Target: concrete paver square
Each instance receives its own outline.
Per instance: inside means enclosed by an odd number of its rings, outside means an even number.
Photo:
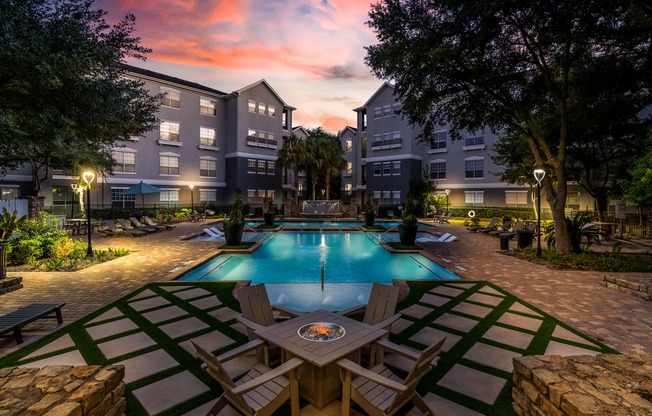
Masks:
[[[87,364],[80,352],[81,351],[76,350],[68,352],[62,354],[50,357],[40,360],[29,363],[20,364],[21,367],[37,368],[44,367],[50,365],[59,365],[82,366]]]
[[[582,337],[560,326],[556,326],[552,334],[552,338],[553,337],[573,342],[595,347],[598,348],[598,346]]]
[[[434,344],[440,340],[444,337],[447,337],[442,348],[443,351],[448,351],[463,337],[437,329],[429,327],[425,327],[409,339],[412,341],[417,342],[426,346],[426,347]]]
[[[441,306],[451,300],[450,298],[443,297],[428,293],[426,293],[420,298],[419,302],[435,306]]]
[[[464,355],[463,358],[491,367],[511,373],[513,370],[513,358],[522,356],[522,354],[512,351],[478,342],[473,345]]]
[[[482,414],[467,408],[461,405],[429,392],[422,398],[433,412],[438,416],[482,416]]]
[[[477,283],[473,282],[447,282],[447,286],[458,287],[462,288],[467,289],[474,287]]]
[[[190,302],[188,302],[192,305],[202,310],[206,310],[215,308],[222,305],[219,299],[215,296],[210,296]]]
[[[149,415],[155,415],[200,395],[210,390],[207,386],[188,371],[187,370],[143,387],[133,391],[133,394]]]
[[[108,311],[97,317],[86,324],[87,325],[89,325],[116,318],[119,317],[124,316],[122,312],[116,307],[112,308]]]
[[[97,340],[103,338],[138,329],[138,326],[134,322],[127,318],[91,327],[86,328],[86,331],[93,340]]]
[[[397,334],[403,331],[411,326],[414,322],[412,321],[401,318],[400,318],[392,324],[390,328],[390,333],[395,334]]]
[[[191,333],[199,331],[205,329],[209,327],[209,325],[195,317],[191,317],[160,326],[159,329],[171,338],[175,339]]]
[[[483,336],[483,338],[521,349],[526,350],[530,344],[534,337],[534,335],[528,334],[510,329],[497,326],[492,326]]]
[[[407,308],[400,311],[401,314],[417,319],[421,319],[433,311],[433,309],[422,305],[414,304]]]
[[[203,416],[207,415],[210,410],[215,404],[217,402],[217,398],[188,412],[182,416]],[[229,405],[227,405],[215,416],[240,416],[240,413],[239,413]]]
[[[157,344],[156,342],[144,332],[140,332],[128,336],[119,338],[103,343],[97,344],[97,346],[107,359],[111,359],[115,357],[137,351]]]
[[[475,293],[468,297],[466,301],[472,301],[478,303],[494,306],[496,306],[502,302],[504,298],[480,293]]]
[[[435,324],[443,326],[463,332],[467,333],[477,325],[479,321],[472,319],[467,318],[452,314],[446,313],[432,322]]]
[[[43,347],[24,357],[22,360],[30,359],[64,349],[73,347],[76,345],[68,333],[64,335],[49,343]]]
[[[547,355],[573,356],[578,355],[589,355],[594,356],[600,354],[600,351],[591,350],[555,341],[550,341],[548,345],[544,354]]]
[[[465,302],[462,302],[450,310],[454,310],[453,311],[473,316],[483,318],[493,311],[493,308],[490,308],[469,303]]]
[[[158,286],[162,289],[170,293],[183,290],[189,289],[193,287],[185,284],[180,284],[178,285],[164,285]]]
[[[480,292],[495,295],[499,296],[504,297],[504,294],[497,290],[489,286],[485,285],[478,291]]]
[[[181,291],[174,292],[174,295],[180,298],[185,300],[192,299],[204,296],[210,295],[211,293],[201,288],[193,288],[193,289]]]
[[[464,289],[456,288],[445,286],[439,286],[429,291],[430,293],[439,294],[452,297],[455,297],[465,292],[465,290]]]
[[[160,309],[149,312],[142,314],[146,319],[153,323],[157,323],[165,321],[186,315],[188,315],[188,312],[175,305]]]
[[[508,312],[506,312],[501,316],[497,322],[508,325],[532,331],[537,331],[543,322],[541,319],[537,319],[524,316]]]
[[[542,317],[542,315],[526,306],[519,302],[515,302],[509,309],[509,311],[516,312],[518,312],[530,315],[540,317]]]
[[[240,315],[240,313],[227,307],[223,307],[210,312],[209,311],[209,315],[217,319],[222,322],[227,322],[233,320],[236,316]]]
[[[218,331],[215,331],[192,338],[195,343],[209,352],[213,352],[227,346],[236,343],[233,339],[225,335]],[[185,341],[178,344],[193,356],[195,356],[195,349],[190,340]]]
[[[141,311],[154,308],[165,305],[170,304],[170,302],[164,298],[159,296],[128,303],[132,308],[137,311]]]
[[[125,367],[125,373],[124,382],[129,383],[173,367],[177,366],[179,363],[162,349],[160,349],[128,359],[124,361],[118,362],[115,364],[123,364]]]
[[[130,301],[146,298],[157,295],[157,293],[156,293],[150,289],[147,289],[142,292],[130,298]]]
[[[441,386],[478,400],[488,404],[493,405],[508,380],[464,366],[456,363],[444,376],[437,384]]]

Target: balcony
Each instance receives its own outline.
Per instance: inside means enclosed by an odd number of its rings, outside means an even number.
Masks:
[[[278,142],[274,139],[270,139],[260,138],[253,136],[247,136],[246,143],[249,146],[268,148],[273,149],[277,149]]]
[[[372,150],[382,150],[396,148],[401,148],[402,146],[402,139],[392,139],[388,140],[383,140],[372,142],[371,147]]]

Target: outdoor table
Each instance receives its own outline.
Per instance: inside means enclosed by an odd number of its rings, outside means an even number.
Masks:
[[[377,340],[387,334],[386,330],[359,322],[334,312],[323,310],[317,310],[259,330],[255,333],[261,338],[277,345],[282,349],[286,360],[296,356],[302,358],[305,362],[301,368],[299,384],[300,395],[316,407],[320,409],[340,396],[342,386],[336,361],[343,357],[360,364],[360,352],[362,347]],[[298,335],[298,330],[303,326],[312,323],[329,323],[336,324],[344,328],[346,334],[340,338],[329,341],[315,341],[307,340]]]

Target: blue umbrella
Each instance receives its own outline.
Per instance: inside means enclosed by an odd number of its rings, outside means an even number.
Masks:
[[[122,195],[132,195],[141,194],[143,201],[143,207],[144,205],[144,194],[149,193],[160,193],[164,191],[159,188],[146,184],[141,181],[140,183],[119,193]]]

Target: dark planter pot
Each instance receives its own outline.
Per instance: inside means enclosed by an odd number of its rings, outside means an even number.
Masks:
[[[266,212],[263,214],[265,225],[269,226],[274,225],[275,217],[275,213],[270,213]]]
[[[0,279],[2,279],[6,278],[7,272],[7,266],[8,265],[7,258],[7,249],[8,243],[4,242],[0,242]]]
[[[364,217],[365,219],[365,226],[373,226],[374,224],[375,218],[375,214],[373,213],[365,213]]]
[[[223,225],[223,229],[225,237],[226,245],[232,246],[236,246],[242,244],[242,238],[244,229],[244,225],[235,226],[229,225]]]
[[[416,239],[418,228],[417,226],[408,226],[401,224],[398,227],[399,235],[401,244],[406,246],[410,245],[414,245]]]
[[[530,232],[518,232],[517,235],[517,246],[520,248],[524,248],[531,247],[534,237],[534,233]]]

